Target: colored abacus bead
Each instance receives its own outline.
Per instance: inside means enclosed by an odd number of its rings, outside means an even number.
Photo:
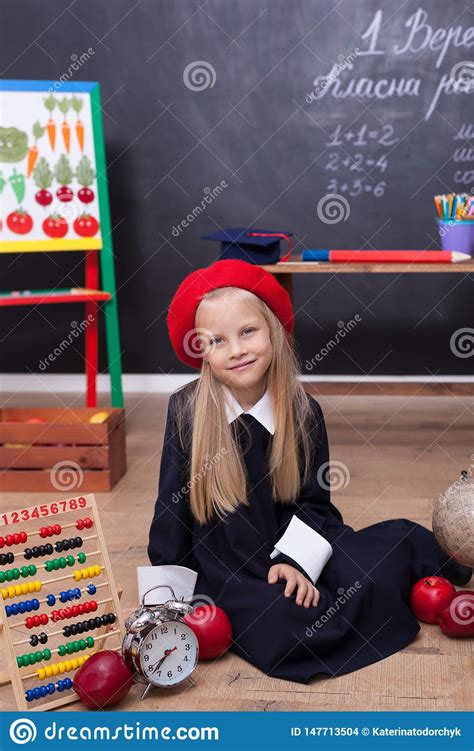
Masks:
[[[76,528],[80,531],[81,531],[85,528],[85,524],[83,519],[78,519],[76,523]]]
[[[86,517],[84,520],[84,524],[86,529],[90,529],[93,525],[93,521],[90,517]]]
[[[56,602],[56,598],[53,594],[49,594],[46,599],[49,606],[53,606]]]
[[[32,635],[29,642],[31,646],[36,647],[39,641],[39,640],[38,636],[36,634],[32,634]]]
[[[96,593],[97,589],[95,585],[93,583],[89,583],[87,589],[88,594],[92,595]]]
[[[39,636],[39,640],[41,644],[46,644],[48,641],[48,635],[44,632],[40,632]]]

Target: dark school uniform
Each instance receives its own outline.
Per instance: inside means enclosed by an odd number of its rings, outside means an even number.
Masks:
[[[329,463],[328,437],[320,404],[309,394],[312,418],[310,433],[314,449],[310,480],[294,504],[274,503],[267,468],[267,454],[272,435],[269,429],[269,414],[261,421],[247,412],[241,416],[252,433],[249,441],[244,427],[234,420],[231,424],[233,433],[241,448],[248,476],[247,491],[250,505],[238,507],[236,512],[201,526],[191,515],[189,504],[189,447],[181,448],[175,422],[175,406],[185,389],[193,388],[194,381],[170,397],[162,452],[158,496],[150,529],[148,556],[153,566],[172,564],[189,567],[198,573],[194,596],[206,595],[227,613],[233,628],[232,651],[270,676],[306,684],[317,674],[342,675],[384,659],[408,645],[421,629],[409,606],[410,591],[414,583],[424,576],[443,575],[457,583],[456,578],[466,576],[466,568],[449,562],[430,530],[405,518],[383,521],[356,531],[344,523],[342,513],[331,503],[329,486],[324,479],[324,469]],[[289,597],[284,596],[286,580],[271,584],[267,581],[268,571],[275,563],[290,563],[312,581],[310,560],[293,545],[294,557],[278,551],[278,545],[295,516],[300,529],[315,533],[330,544],[332,553],[315,582],[321,596],[317,606],[308,608],[296,605],[296,591]]]

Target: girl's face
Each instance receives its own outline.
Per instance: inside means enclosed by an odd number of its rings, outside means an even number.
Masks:
[[[273,354],[269,328],[263,316],[256,306],[248,301],[233,301],[231,305],[216,299],[206,301],[205,307],[198,308],[196,316],[196,326],[202,339],[203,359],[207,361],[216,379],[228,386],[236,393],[250,394],[261,386],[271,362]]]

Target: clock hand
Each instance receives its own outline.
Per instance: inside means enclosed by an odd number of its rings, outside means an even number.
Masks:
[[[177,649],[176,645],[174,648],[165,650],[164,655],[155,665],[150,666],[150,672],[156,672],[169,654],[170,654]]]

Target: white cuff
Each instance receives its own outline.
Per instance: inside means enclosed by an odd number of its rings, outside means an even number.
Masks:
[[[283,536],[276,542],[274,551],[269,555],[272,559],[280,552],[293,558],[306,572],[314,585],[333,552],[333,548],[325,538],[296,516],[293,516]]]

